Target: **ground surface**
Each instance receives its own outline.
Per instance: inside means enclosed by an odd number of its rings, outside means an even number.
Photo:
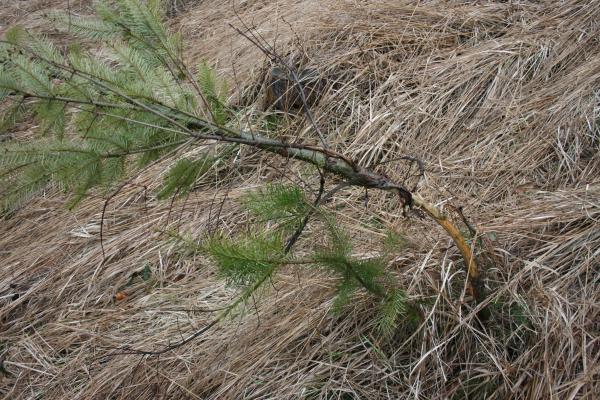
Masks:
[[[313,112],[335,148],[368,167],[407,154],[424,160],[427,172],[418,192],[437,203],[461,206],[483,237],[492,320],[482,326],[476,322],[471,299],[464,295],[465,277],[458,254],[442,231],[415,212],[404,218],[396,202],[382,195],[349,190],[339,194],[331,206],[354,237],[356,256],[371,256],[387,231],[397,232],[405,241],[388,266],[423,316],[418,325],[401,323],[393,338],[382,338],[373,330],[373,299],[362,295],[338,316],[330,312],[336,279],[318,270],[288,268],[277,276],[271,288],[238,317],[219,326],[181,349],[156,357],[125,356],[105,357],[117,347],[153,349],[185,337],[211,320],[211,313],[188,310],[225,306],[235,295],[204,257],[183,254],[178,244],[162,233],[168,227],[195,238],[202,235],[211,217],[208,205],[228,194],[219,221],[229,231],[244,229],[246,218],[235,199],[269,181],[283,180],[280,171],[289,165],[246,150],[239,154],[245,168],[234,166],[219,178],[219,188],[204,182],[188,199],[171,205],[154,199],[161,174],[174,160],[168,159],[143,172],[112,201],[105,220],[104,257],[98,240],[103,199],[98,194],[70,212],[63,207],[66,196],[53,190],[42,193],[10,219],[0,221],[0,394],[8,399],[244,399],[396,399],[493,399],[594,399],[600,392],[600,2],[596,1],[351,1],[189,1],[171,2],[169,25],[184,34],[190,63],[207,60],[231,83],[231,101],[240,103],[240,91],[260,82],[265,57],[229,27],[245,21],[283,53],[303,62],[336,84],[327,86]],[[92,12],[86,1],[6,1],[0,9],[0,31],[15,22],[54,35],[43,21],[44,11],[57,8],[79,13]],[[300,117],[289,119],[288,131],[309,138],[309,125]],[[30,138],[36,128],[31,121],[12,133],[18,139]],[[388,162],[380,168],[390,176],[403,176],[401,163]],[[322,235],[315,228],[298,245],[309,246]],[[307,172],[291,164],[292,175],[315,180]],[[152,273],[148,281],[140,277],[146,268]]]

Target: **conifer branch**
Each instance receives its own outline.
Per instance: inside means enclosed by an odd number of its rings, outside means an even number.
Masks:
[[[215,125],[211,122],[164,105],[155,101],[151,105],[135,99],[87,74],[72,67],[58,64],[53,61],[41,58],[46,62],[89,80],[102,88],[113,92],[128,102],[123,107],[146,111],[173,124],[195,139],[242,144],[289,158],[300,160],[314,165],[341,178],[350,185],[395,192],[399,195],[404,205],[409,207],[414,206],[421,208],[447,232],[455,243],[463,258],[468,272],[471,291],[476,301],[481,302],[484,297],[480,271],[472,251],[456,226],[436,207],[419,196],[412,193],[402,185],[381,174],[359,166],[341,154],[326,148],[302,143],[289,143],[243,131],[236,131]],[[50,95],[44,95],[22,92],[23,95],[51,100],[93,105],[105,105],[92,100],[74,99]],[[185,117],[195,119],[185,125],[180,119]],[[208,129],[210,133],[190,130],[190,128]],[[107,103],[108,107],[119,108],[118,104]],[[156,105],[163,109],[157,109]]]
[[[100,358],[105,359],[112,357],[123,355],[150,355],[154,356],[164,354],[186,345],[207,332],[230,315],[233,310],[241,304],[246,301],[269,279],[280,265],[278,262],[270,262],[270,260],[263,260],[264,264],[269,266],[259,279],[258,279],[237,298],[234,302],[223,308],[221,314],[215,318],[205,326],[198,330],[188,337],[176,343],[167,346],[159,350],[138,350],[127,347],[121,348]],[[323,174],[320,174],[319,191],[313,204],[295,231],[287,240],[284,249],[284,254],[289,254],[292,248],[303,232],[308,222],[323,200],[327,199],[343,186],[339,185],[323,196],[325,185],[325,178]],[[292,263],[296,263],[293,261],[284,260],[283,264]],[[301,264],[305,261],[311,262],[313,260],[301,260]]]
[[[485,297],[483,278],[472,248],[448,215],[415,192],[417,188],[407,189],[404,181],[396,181],[372,168],[364,167],[345,155],[330,148],[311,111],[296,70],[262,38],[242,23],[247,32],[232,27],[272,60],[286,68],[301,99],[303,109],[319,144],[299,140],[289,143],[283,138],[271,138],[238,128],[229,121],[229,112],[218,95],[213,73],[199,71],[198,82],[180,55],[177,38],[169,36],[154,10],[134,1],[118,2],[122,16],[103,8],[103,20],[90,22],[68,20],[79,32],[85,32],[87,25],[89,36],[99,39],[114,38],[119,33],[127,33],[114,49],[121,63],[115,66],[76,52],[62,57],[49,42],[28,35],[29,44],[19,41],[19,32],[9,35],[12,39],[0,43],[14,50],[16,58],[0,60],[0,95],[12,102],[20,95],[19,105],[35,107],[36,117],[58,137],[58,141],[41,143],[32,150],[5,150],[13,156],[9,161],[0,160],[1,176],[11,182],[18,181],[20,171],[38,163],[40,168],[9,194],[17,197],[22,190],[32,192],[54,177],[75,191],[78,202],[92,186],[112,184],[121,180],[126,159],[137,154],[146,164],[169,149],[176,151],[188,143],[233,143],[315,166],[320,174],[319,188],[314,203],[296,214],[302,219],[293,219],[295,228],[283,246],[274,252],[279,258],[262,257],[264,249],[253,248],[261,257],[245,258],[247,271],[254,280],[239,297],[206,326],[185,339],[156,351],[142,351],[126,348],[108,355],[128,354],[159,355],[180,347],[200,336],[228,316],[239,305],[245,302],[270,278],[280,265],[295,262],[287,257],[319,206],[344,186],[383,190],[399,196],[403,208],[419,207],[450,236],[463,258],[470,290],[476,303],[482,303]],[[374,280],[381,269],[380,264],[355,262],[347,257],[349,253],[332,254],[330,262],[344,272],[347,286],[352,289],[358,283],[380,298],[387,299],[389,293]],[[203,165],[197,160],[183,160],[178,170],[174,169],[172,183],[163,193],[167,196],[191,188]],[[81,131],[81,121],[89,124],[87,131],[79,137],[64,139],[62,133],[67,123]],[[100,235],[103,255],[103,220],[109,202],[126,185],[131,182],[131,178],[121,183],[108,197],[103,205]],[[325,175],[335,175],[343,183],[325,194]],[[118,124],[121,130],[106,137],[101,128]],[[404,159],[417,164],[421,177],[424,173],[423,162],[405,155]],[[199,116],[199,99],[210,116]],[[156,78],[157,83],[145,78],[144,73]],[[68,121],[66,113],[75,117]]]

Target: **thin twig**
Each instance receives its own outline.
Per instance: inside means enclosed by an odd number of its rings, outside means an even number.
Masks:
[[[296,71],[295,68],[290,65],[276,52],[271,47],[264,39],[261,42],[261,38],[257,37],[249,27],[248,27],[240,17],[240,21],[249,33],[247,34],[231,24],[228,25],[242,36],[248,40],[272,60],[284,66],[290,74],[297,92],[301,99],[303,110],[315,132],[318,136],[321,143],[324,149],[328,149],[329,145],[317,123],[307,101],[304,90]]]

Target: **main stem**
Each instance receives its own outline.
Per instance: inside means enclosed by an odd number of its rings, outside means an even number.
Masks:
[[[294,158],[314,165],[324,171],[329,172],[340,177],[350,185],[396,192],[406,206],[416,206],[422,209],[448,233],[461,253],[468,273],[470,290],[476,302],[480,303],[484,298],[484,287],[480,271],[471,248],[466,242],[464,237],[450,219],[434,205],[426,201],[420,196],[411,192],[400,184],[394,182],[386,176],[359,166],[340,153],[322,147],[299,143],[288,143],[243,131],[235,131],[202,119],[188,115],[179,115],[179,110],[168,108],[161,104],[149,105],[137,100],[109,87],[105,87],[128,101],[124,104],[100,104],[88,99],[75,99],[41,95],[23,92],[23,96],[60,101],[66,103],[82,103],[97,106],[107,106],[111,108],[125,107],[145,111],[165,119],[181,129],[180,133],[188,135],[200,140],[212,140],[224,142],[243,144],[288,158]],[[184,126],[179,122],[182,117],[188,118],[188,123]],[[94,78],[89,78],[94,82],[104,87],[107,85],[97,82]],[[190,117],[194,118],[193,122],[189,122]]]
[[[259,136],[244,132],[239,132],[235,140],[239,142],[287,157],[298,159],[312,164],[341,177],[351,185],[397,192],[406,205],[420,207],[438,224],[447,232],[461,253],[468,274],[470,291],[476,302],[480,303],[485,297],[482,275],[473,251],[466,241],[463,235],[453,222],[439,208],[423,199],[420,195],[412,193],[401,185],[392,181],[386,176],[356,165],[338,153],[322,148],[298,144],[288,144],[272,139]],[[223,135],[222,140],[227,141],[234,138]]]

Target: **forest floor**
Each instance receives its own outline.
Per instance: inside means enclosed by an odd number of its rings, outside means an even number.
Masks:
[[[324,87],[312,112],[335,149],[365,166],[376,167],[391,177],[403,177],[408,170],[398,157],[408,155],[423,160],[426,171],[417,191],[454,215],[460,206],[479,234],[491,319],[480,324],[465,289],[466,277],[459,254],[442,230],[414,210],[405,217],[398,203],[382,193],[344,190],[328,206],[353,238],[355,256],[372,256],[390,231],[403,238],[388,268],[423,316],[416,325],[402,320],[392,337],[381,337],[374,328],[373,298],[361,295],[340,313],[331,313],[337,278],[319,269],[289,267],[278,274],[265,292],[236,316],[182,347],[159,356],[111,355],[118,348],[152,349],[181,340],[211,321],[213,313],[198,311],[226,306],[236,295],[204,256],[187,254],[166,230],[192,238],[200,236],[214,215],[209,204],[222,204],[218,222],[228,231],[244,230],[249,222],[237,199],[269,182],[285,182],[287,177],[310,179],[301,167],[245,150],[239,153],[240,164],[218,177],[219,185],[202,184],[186,198],[172,204],[155,199],[162,175],[174,159],[165,159],[142,172],[112,200],[105,214],[102,251],[99,234],[104,198],[100,192],[71,211],[64,207],[68,196],[53,188],[39,194],[10,218],[0,221],[0,395],[7,399],[509,399],[595,399],[600,389],[600,0],[547,1],[247,0],[169,0],[169,29],[182,32],[190,65],[206,60],[230,86],[230,101],[261,111],[266,57],[230,26],[250,25],[290,61],[315,70],[332,83]],[[89,0],[0,1],[0,34],[16,23],[63,41],[48,25],[43,14],[59,8],[78,14],[93,14]],[[300,114],[282,117],[283,130],[306,138],[311,125]],[[27,121],[10,134],[19,141],[34,136],[35,122]],[[321,232],[311,228],[299,243],[300,249],[319,240]]]

